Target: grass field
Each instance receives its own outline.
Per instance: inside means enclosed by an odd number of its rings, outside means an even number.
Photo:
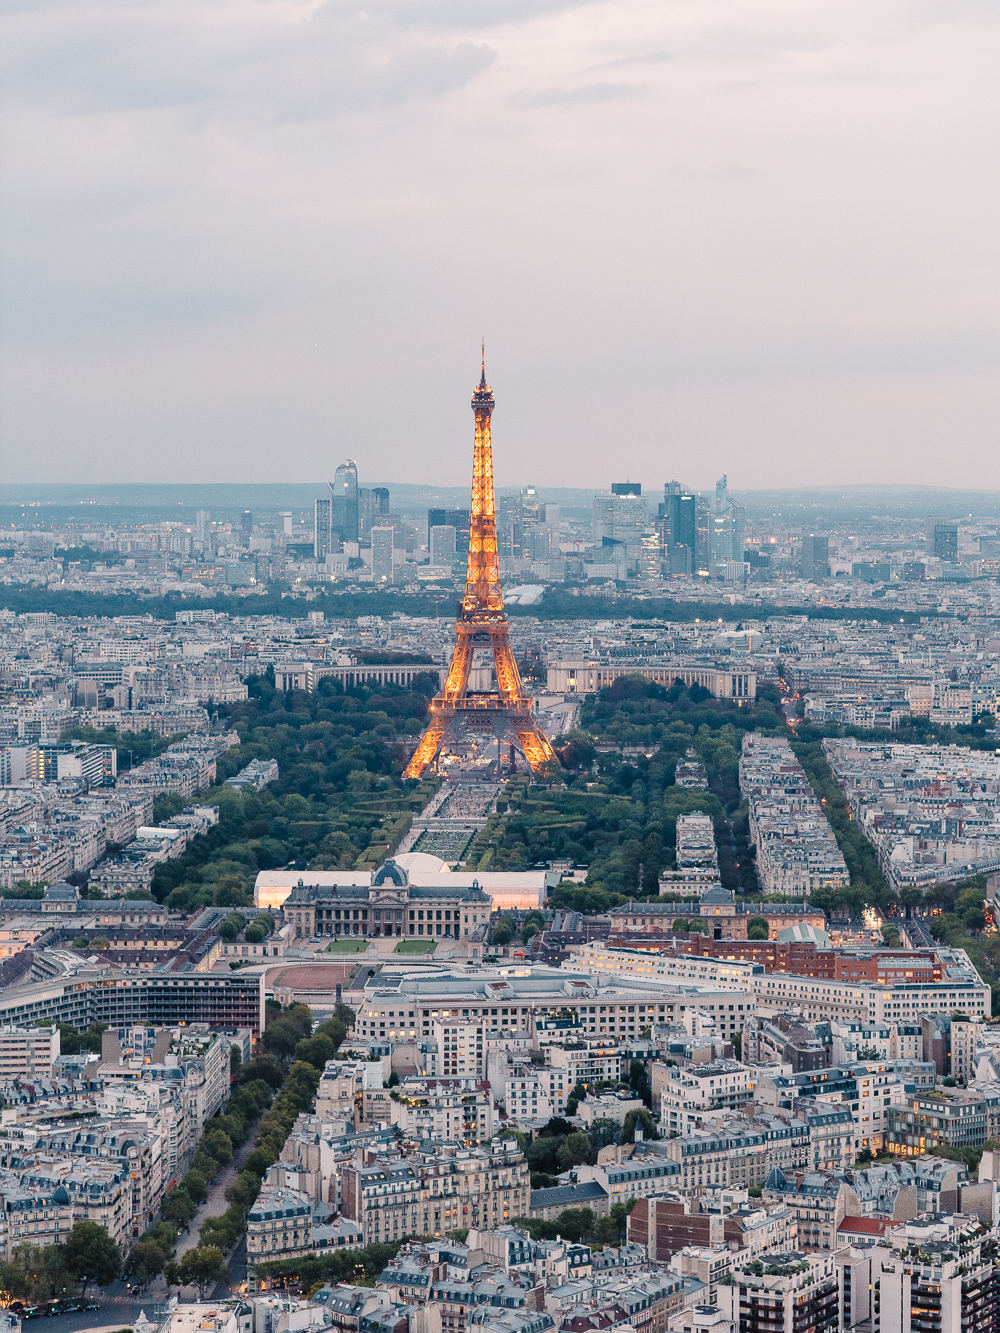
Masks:
[[[326,952],[346,954],[364,952],[367,948],[367,941],[362,939],[344,939],[342,940],[334,940],[327,947]]]
[[[430,940],[403,940],[395,947],[394,952],[402,954],[431,953],[436,949],[436,941]]]

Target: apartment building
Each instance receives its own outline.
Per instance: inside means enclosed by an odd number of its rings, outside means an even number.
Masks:
[[[807,1328],[813,1333],[833,1333],[839,1326],[839,1279],[832,1254],[809,1254],[801,1247],[784,1255],[769,1253],[766,1267],[748,1257],[733,1265],[732,1285],[720,1285],[718,1292],[718,1308],[740,1333],[799,1333]]]
[[[850,1111],[854,1124],[854,1149],[881,1148],[890,1120],[891,1107],[903,1105],[906,1096],[901,1076],[889,1063],[861,1062],[846,1068],[835,1067],[787,1075],[758,1072],[755,1089],[756,1101],[791,1110],[798,1097],[813,1098],[832,1107]]]
[[[706,1008],[718,1016],[720,1026],[738,1033],[749,998],[722,986],[683,984],[664,986],[656,977],[614,978],[576,969],[525,968],[523,974],[423,972],[385,967],[367,988],[358,1013],[358,1039],[431,1037],[435,1022],[446,1028],[456,1073],[463,1054],[468,1062],[470,1040],[475,1039],[477,1057],[481,1027],[484,1044],[503,1033],[531,1039],[538,1024],[554,1018],[567,1019],[584,1037],[637,1039],[654,1022],[674,1021],[691,1008]]]
[[[912,1223],[893,1234],[891,1248],[879,1244],[870,1251],[872,1270],[877,1275],[879,1320],[882,1333],[904,1333],[911,1329],[933,1329],[942,1333],[992,1333],[996,1319],[996,1270],[993,1258],[984,1248],[978,1226],[943,1237],[928,1237],[925,1246],[913,1233],[919,1230]]]
[[[763,1199],[765,1203],[777,1203],[788,1207],[797,1225],[798,1243],[802,1249],[832,1252],[836,1249],[838,1229],[847,1215],[857,1216],[861,1210],[857,1194],[847,1181],[833,1173],[824,1171],[812,1172],[799,1171],[787,1173],[776,1168],[768,1174],[764,1184]]]
[[[455,1142],[473,1145],[490,1142],[493,1138],[494,1118],[493,1100],[487,1084],[476,1087],[460,1087],[453,1081],[442,1082],[407,1078],[390,1091],[388,1107],[392,1124],[397,1125],[407,1139]]]
[[[387,1158],[368,1166],[345,1167],[342,1172],[342,1213],[361,1226],[366,1246],[373,1241],[397,1239],[408,1234],[441,1234],[461,1226],[492,1227],[527,1214],[530,1190],[528,1165],[514,1141],[505,1140],[474,1148],[445,1145],[433,1153],[416,1153],[407,1158]]]
[[[52,1025],[36,1028],[0,1027],[0,1082],[18,1078],[51,1077],[53,1061],[60,1055],[60,1033],[58,1027]]]
[[[740,1107],[752,1101],[751,1070],[737,1061],[723,1059],[707,1064],[682,1067],[654,1064],[650,1068],[654,1111],[658,1108],[661,1125],[667,1130],[682,1134],[694,1128],[706,1110],[725,1107]]]

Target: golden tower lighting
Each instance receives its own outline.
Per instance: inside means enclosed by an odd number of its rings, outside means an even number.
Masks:
[[[530,697],[525,693],[509,638],[509,626],[500,585],[493,472],[491,425],[494,396],[485,379],[485,359],[483,354],[481,379],[471,398],[475,417],[475,430],[468,561],[465,591],[455,629],[457,642],[444,688],[431,703],[427,728],[403,776],[419,779],[440,752],[447,736],[470,731],[492,730],[499,740],[505,734],[514,739],[535,774],[556,760],[552,747],[535,720]],[[469,692],[469,676],[476,649],[491,648],[499,694]]]

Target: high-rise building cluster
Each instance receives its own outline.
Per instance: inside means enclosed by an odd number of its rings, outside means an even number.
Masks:
[[[594,562],[613,565],[621,579],[635,572],[645,580],[718,576],[729,577],[728,565],[744,563],[745,508],[729,495],[727,478],[725,474],[716,484],[714,496],[707,496],[672,481],[665,484],[663,497],[653,515],[638,482],[613,483],[609,492],[596,495],[593,502],[593,541],[600,544],[600,551],[594,550]]]

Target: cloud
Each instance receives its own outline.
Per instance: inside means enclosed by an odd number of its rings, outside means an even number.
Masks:
[[[635,85],[623,83],[592,83],[570,88],[547,88],[524,94],[512,96],[509,100],[511,105],[528,108],[611,102],[643,95],[647,90],[645,85]]]
[[[894,478],[904,457],[909,478],[1000,486],[994,441],[1000,397],[993,131],[1000,11],[981,0],[814,0],[446,0],[15,0],[5,20],[3,309],[5,394],[0,408],[7,474],[107,477],[258,480],[326,476],[331,456],[351,452],[367,476],[449,480],[466,475],[470,385],[485,330],[497,399],[497,467],[503,482],[606,484],[612,464],[638,476],[728,472],[744,485]]]
[[[643,54],[623,57],[591,66],[592,69],[606,69],[630,66],[640,64],[661,64],[676,60],[676,56],[667,52],[657,51]]]
[[[478,42],[443,40],[436,23],[399,28],[391,5],[365,11],[328,0],[312,9],[302,6],[256,5],[236,15],[226,0],[207,0],[204,5],[155,3],[115,11],[94,0],[79,5],[21,12],[9,25],[4,79],[10,98],[29,106],[46,107],[63,116],[195,107],[210,116],[241,116],[258,120],[295,118],[398,105],[414,98],[435,98],[461,87],[492,63],[496,53]]]

